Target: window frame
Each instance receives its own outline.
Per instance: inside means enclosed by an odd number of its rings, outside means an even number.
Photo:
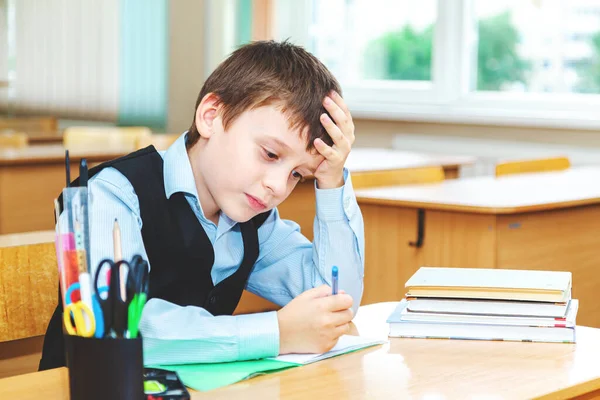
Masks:
[[[600,129],[600,94],[490,92],[471,90],[470,78],[476,76],[471,60],[476,54],[477,25],[474,13],[474,0],[437,0],[437,15],[432,60],[432,80],[428,82],[405,81],[401,82],[379,81],[364,81],[358,84],[341,83],[344,90],[344,96],[355,118],[495,125],[528,126],[555,128]],[[277,0],[276,5],[275,37],[279,40],[289,38],[295,43],[305,46],[309,45],[307,27],[311,13],[309,0],[305,2],[305,7],[295,7],[293,14],[286,13],[292,0]],[[287,24],[286,18],[278,18],[283,15],[293,15],[293,24]]]

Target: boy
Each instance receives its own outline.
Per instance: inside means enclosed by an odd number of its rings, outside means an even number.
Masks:
[[[124,260],[140,253],[150,263],[149,299],[139,327],[144,339],[144,360],[146,364],[217,362],[253,359],[288,353],[327,352],[349,328],[349,323],[362,298],[364,251],[363,222],[344,163],[354,141],[354,125],[335,78],[315,57],[296,45],[269,41],[253,43],[239,48],[209,76],[199,95],[191,128],[165,152],[157,153],[152,146],[90,170],[89,189],[94,199],[90,214],[93,268],[104,258],[113,258],[112,229],[115,217],[120,224]],[[311,175],[315,177],[317,209],[313,245],[300,233],[297,224],[280,219],[276,208],[302,178]],[[40,370],[64,365],[61,331],[61,306],[60,301],[46,333]],[[284,307],[276,312],[231,316],[244,288]],[[331,296],[330,279],[333,264],[339,267],[341,294]]]

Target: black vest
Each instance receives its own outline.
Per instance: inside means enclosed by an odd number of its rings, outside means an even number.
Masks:
[[[212,281],[211,272],[214,261],[214,250],[206,233],[188,203],[183,193],[175,193],[167,200],[165,192],[163,170],[163,160],[152,145],[121,158],[107,162],[90,169],[89,174],[90,178],[106,167],[113,167],[123,174],[132,185],[139,200],[140,214],[143,224],[141,232],[151,269],[149,285],[149,298],[159,298],[181,306],[197,306],[205,309],[214,315],[231,315],[237,306],[249,276],[257,259],[259,250],[257,230],[268,217],[269,212],[260,214],[247,222],[238,224],[232,229],[241,229],[244,248],[243,260],[236,272],[215,286]],[[43,370],[65,365],[63,334],[62,329],[62,304],[59,287],[59,298],[58,305],[51,319],[45,336],[42,357],[39,368]],[[78,186],[78,179],[73,182],[73,186]],[[59,201],[62,208],[62,195]]]

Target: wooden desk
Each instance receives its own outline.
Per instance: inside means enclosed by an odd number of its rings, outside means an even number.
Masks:
[[[29,144],[33,146],[42,145],[54,144],[58,145],[62,144],[63,140],[63,132],[61,131],[41,132],[43,131],[28,131],[24,132],[27,134],[29,140]]]
[[[417,185],[356,191],[365,220],[366,260],[364,304],[399,299],[404,293],[404,284],[420,266],[468,267],[473,268],[500,268],[571,271],[573,275],[573,297],[581,299],[577,323],[600,328],[600,277],[597,272],[600,260],[600,168],[588,167],[555,172],[509,176],[500,178],[487,177],[444,181],[437,184]],[[419,223],[419,209],[423,214],[423,245],[419,248],[408,244],[417,240]]]
[[[535,343],[412,339],[391,338],[387,344],[326,360],[313,364],[262,376],[209,392],[190,391],[193,399],[322,399],[326,398],[345,399],[420,399],[425,398],[462,399],[466,398],[549,399],[581,397],[588,399],[600,394],[600,330],[578,326],[577,345]],[[0,380],[0,398],[38,399],[41,392],[46,400],[68,400],[68,374],[66,369],[60,368],[39,373],[27,374]],[[396,304],[391,302],[361,307],[355,319],[356,328],[360,335],[376,338],[387,338],[387,326],[385,320]]]
[[[354,189],[386,185],[393,174],[399,170],[410,169],[422,167],[442,166],[446,179],[458,178],[460,166],[474,164],[476,157],[464,156],[436,155],[377,148],[357,148],[352,150],[345,165],[350,171],[354,180],[362,182],[354,185]],[[313,222],[316,214],[314,186],[314,179],[311,178],[302,183],[298,184],[292,193],[278,208],[282,218],[293,220],[299,224],[302,232],[309,240],[313,240]]]
[[[60,145],[47,145],[45,146],[31,146],[22,149],[0,150],[0,234],[52,229],[54,226],[53,201],[60,193],[65,184],[64,157],[64,147]],[[132,149],[103,149],[99,150],[74,151],[70,152],[72,162],[71,167],[71,174],[72,180],[78,176],[78,163],[81,158],[87,158],[90,166],[128,154]]]

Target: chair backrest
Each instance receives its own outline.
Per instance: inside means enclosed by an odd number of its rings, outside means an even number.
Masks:
[[[65,129],[63,136],[63,144],[68,150],[77,149],[100,149],[114,148],[134,150],[138,148],[138,142],[144,138],[152,135],[151,130],[146,127],[83,127],[70,127]]]
[[[36,237],[27,234],[0,235],[0,342],[9,341],[43,335],[52,314],[57,304],[58,297],[57,292],[58,272],[56,255],[54,243],[49,240],[54,234],[49,230]],[[20,242],[27,244],[14,245]]]
[[[0,149],[7,148],[20,148],[27,147],[29,142],[28,137],[26,133],[9,130],[0,130]]]
[[[138,141],[137,145],[137,149],[145,148],[150,145],[154,145],[157,150],[165,150],[174,142],[179,138],[180,134],[168,134],[154,134],[147,136],[141,137]]]
[[[443,167],[439,166],[429,167],[401,169],[386,171],[356,172],[352,174],[352,181],[353,187],[357,189],[362,188],[369,188],[386,186],[403,185],[438,182],[445,179]]]
[[[571,167],[570,160],[566,157],[554,157],[552,158],[524,160],[519,160],[503,162],[496,165],[495,173],[496,177],[515,174],[541,172],[558,171],[567,169]]]
[[[10,129],[28,132],[28,131],[39,132],[54,132],[58,130],[58,122],[56,117],[30,117],[8,118],[0,117],[0,130],[6,129]]]

